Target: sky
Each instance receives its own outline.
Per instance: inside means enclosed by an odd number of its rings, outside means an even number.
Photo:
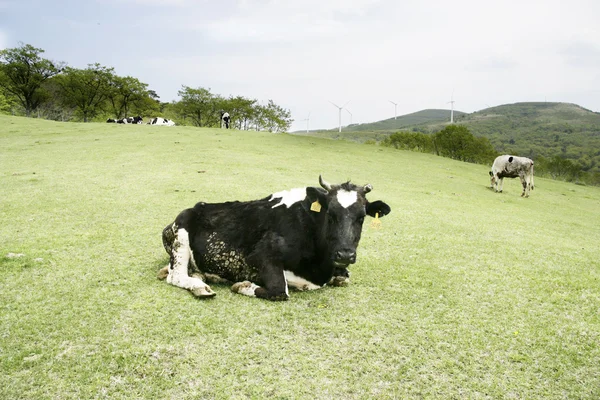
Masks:
[[[596,0],[344,0],[19,0],[0,0],[0,49],[18,47],[21,42],[45,50],[44,57],[79,68],[95,63],[114,68],[117,75],[136,77],[157,92],[163,102],[177,100],[181,86],[210,88],[211,92],[225,97],[238,95],[258,100],[265,105],[269,99],[290,111],[294,120],[291,130],[330,129],[338,126],[338,109],[332,103],[342,106],[342,125],[373,122],[426,109],[450,109],[450,101],[454,100],[454,109],[468,113],[503,104],[531,101],[570,102],[600,113],[600,1]]]

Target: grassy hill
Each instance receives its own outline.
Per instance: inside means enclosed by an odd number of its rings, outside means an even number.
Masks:
[[[600,114],[569,103],[517,103],[493,107],[469,114],[461,113],[456,115],[455,122],[464,125],[476,136],[487,137],[498,152],[526,156],[535,159],[541,156],[548,158],[558,155],[576,162],[586,171],[600,171]],[[368,140],[382,140],[391,132],[382,130],[364,131],[356,132],[348,129],[340,134],[326,131],[314,135],[362,142]],[[397,130],[418,130],[424,132],[436,132],[448,125],[448,118],[444,120],[417,122],[403,126]],[[365,125],[376,127],[381,126],[380,122]]]
[[[288,398],[292,399],[553,398],[600,399],[600,263],[600,189],[537,178],[530,199],[521,198],[518,180],[506,180],[503,195],[490,191],[487,166],[468,164],[427,154],[293,135],[186,127],[68,123],[0,116],[0,363],[0,399],[171,399]],[[393,209],[378,229],[367,219],[349,287],[292,293],[289,302],[273,303],[234,294],[227,285],[212,285],[218,296],[202,302],[183,290],[156,279],[156,272],[169,261],[161,243],[161,231],[179,212],[199,201],[251,200],[279,190],[316,184],[319,173],[332,183],[347,179],[374,185],[369,200],[384,199]]]

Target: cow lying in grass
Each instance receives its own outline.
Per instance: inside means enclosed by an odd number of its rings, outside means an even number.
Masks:
[[[143,123],[143,119],[140,115],[135,117],[127,117],[120,119],[115,119],[111,118],[107,119],[107,123],[131,124],[141,124]]]
[[[175,122],[169,119],[167,119],[160,117],[154,117],[153,119],[152,117],[148,123],[148,124],[152,125],[167,126],[174,126],[175,124]]]
[[[534,189],[533,169],[534,163],[531,159],[524,157],[520,157],[508,155],[501,155],[496,158],[489,173],[491,180],[491,188],[498,192],[502,192],[503,188],[503,178],[514,178],[519,177],[521,181],[523,188],[522,196],[529,197],[530,191]]]
[[[256,201],[217,203],[213,204],[200,202],[192,208],[182,211],[173,222],[163,230],[163,244],[170,257],[170,263],[159,272],[159,278],[166,278],[168,283],[189,290],[197,297],[211,297],[215,295],[206,282],[233,282],[232,291],[244,295],[271,300],[288,300],[289,286],[301,290],[311,290],[320,288],[327,284],[341,286],[349,281],[348,265],[356,263],[356,251],[360,238],[365,215],[383,217],[391,211],[390,207],[382,201],[369,202],[365,197],[372,189],[371,185],[358,186],[348,182],[338,185],[331,185],[319,177],[320,187],[310,187],[278,192]]]

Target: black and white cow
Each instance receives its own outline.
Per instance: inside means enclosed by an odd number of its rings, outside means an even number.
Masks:
[[[174,121],[160,117],[157,117],[150,119],[149,124],[154,125],[173,126],[175,125]]]
[[[530,191],[534,189],[534,163],[530,158],[508,155],[500,155],[494,161],[491,170],[489,173],[491,181],[491,188],[498,192],[502,192],[503,188],[503,178],[514,178],[519,177],[521,181],[523,188],[522,196],[529,197]]]
[[[143,119],[141,116],[137,116],[135,117],[127,117],[127,119],[128,123],[133,124],[141,124],[143,123]]]
[[[230,116],[228,112],[222,112],[221,118],[222,120],[221,125],[222,129],[224,127],[227,129],[229,129],[230,123]]]
[[[119,119],[115,119],[111,118],[107,119],[107,123],[131,124],[141,124],[143,123],[143,119],[140,115],[135,117],[127,117]]]
[[[318,289],[327,284],[338,286],[344,285],[350,280],[347,266],[356,262],[356,252],[365,216],[383,217],[392,210],[382,201],[369,202],[365,197],[372,189],[371,185],[358,186],[348,182],[338,185],[331,185],[319,177],[320,187],[299,188],[279,192],[255,201],[216,203],[198,203],[192,208],[184,210],[163,231],[163,244],[170,257],[170,263],[159,272],[159,277],[171,284],[189,290],[197,297],[211,297],[215,294],[206,282],[233,282],[232,291],[244,295],[271,300],[288,300],[288,287],[304,290]]]

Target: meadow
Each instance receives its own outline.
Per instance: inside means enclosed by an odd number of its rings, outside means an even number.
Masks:
[[[537,178],[530,198],[521,198],[519,180],[505,180],[503,194],[491,192],[487,167],[419,153],[304,136],[182,127],[55,122],[0,115],[0,398],[5,399],[370,399],[599,399],[600,387],[600,189]],[[308,292],[292,292],[288,302],[269,302],[234,294],[224,285],[212,285],[218,296],[205,301],[155,278],[157,271],[169,261],[161,243],[161,230],[182,210],[200,201],[252,200],[286,188],[318,185],[318,174],[334,184],[349,179],[358,184],[373,184],[370,200],[384,199],[393,209],[378,229],[367,218],[349,286]]]

